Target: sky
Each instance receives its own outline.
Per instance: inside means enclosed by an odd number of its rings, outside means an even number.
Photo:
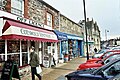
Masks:
[[[101,39],[104,40],[106,39],[105,36],[105,30],[107,30],[110,32],[107,32],[107,39],[112,39],[115,38],[120,37],[120,0],[85,0],[86,4],[86,17],[90,19],[91,21],[92,17],[94,21],[96,21],[100,29],[101,33]],[[59,11],[64,15],[75,22],[78,23],[79,21],[84,19],[83,0],[43,0],[52,6]]]

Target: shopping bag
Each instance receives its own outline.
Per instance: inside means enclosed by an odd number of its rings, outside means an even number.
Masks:
[[[42,71],[40,64],[37,68],[36,66],[36,70],[37,74],[40,74]]]

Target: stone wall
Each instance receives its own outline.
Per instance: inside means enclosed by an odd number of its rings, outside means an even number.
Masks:
[[[71,34],[74,34],[79,36],[83,36],[82,31],[82,27],[76,23],[69,19],[63,15],[60,15],[60,31],[63,32]]]
[[[52,14],[53,16],[53,28],[58,30],[59,28],[59,12],[56,11],[51,8],[51,6],[44,2],[40,0],[29,0],[28,3],[29,1],[28,6],[28,15],[29,19],[31,19],[39,23],[39,22],[42,23],[46,24],[46,13],[48,12]]]

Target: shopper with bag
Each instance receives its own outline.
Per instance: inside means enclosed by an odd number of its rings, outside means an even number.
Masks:
[[[39,74],[43,71],[42,70],[39,64],[39,58],[38,54],[34,51],[35,48],[34,47],[30,47],[30,64],[31,68],[32,80],[35,80],[35,74],[39,79],[40,80],[41,80],[41,75]]]

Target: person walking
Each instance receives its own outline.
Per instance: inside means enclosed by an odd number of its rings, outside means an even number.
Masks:
[[[96,48],[94,49],[95,53],[97,53],[97,49]]]
[[[30,63],[29,61],[31,68],[32,80],[35,80],[35,74],[39,79],[40,80],[41,80],[41,75],[37,74],[36,67],[40,66],[39,65],[39,56],[37,54],[34,50],[35,48],[34,47],[30,47]]]

